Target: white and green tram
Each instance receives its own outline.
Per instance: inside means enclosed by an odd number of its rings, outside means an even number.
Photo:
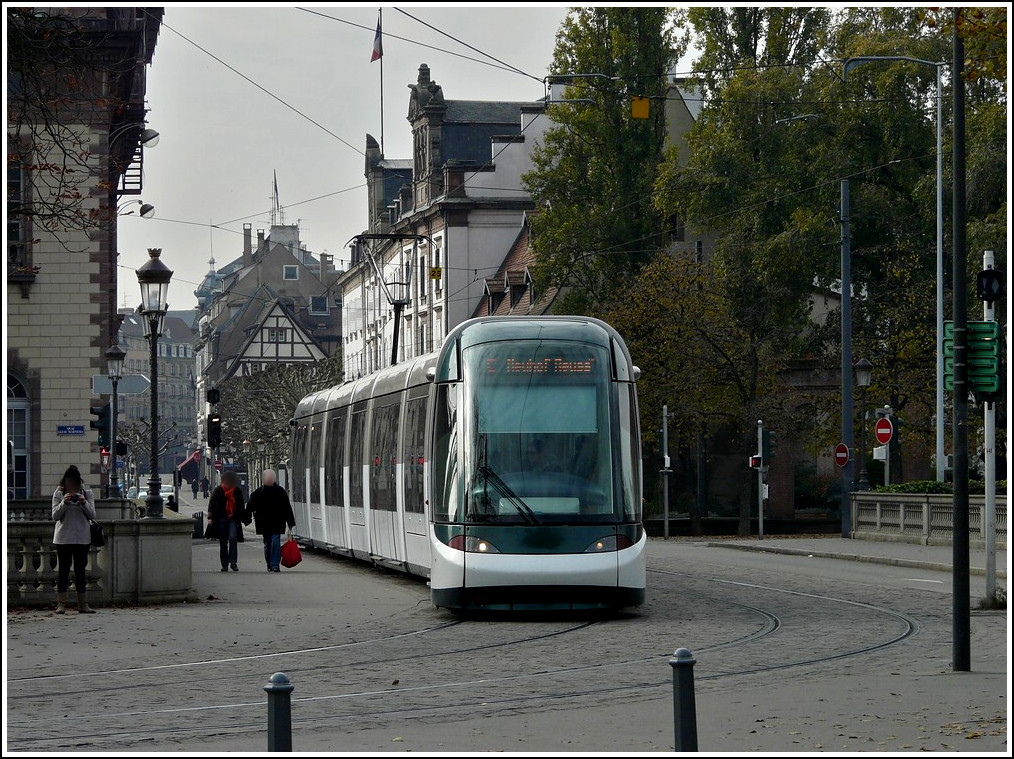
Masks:
[[[451,609],[622,608],[642,604],[645,592],[645,533],[643,529],[639,431],[635,381],[639,374],[620,335],[603,321],[582,317],[494,317],[467,321],[450,332],[440,350],[303,398],[293,418],[289,484],[301,543],[429,578],[433,604]]]

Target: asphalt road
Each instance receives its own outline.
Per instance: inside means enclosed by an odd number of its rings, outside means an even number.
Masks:
[[[194,541],[196,603],[104,610],[85,616],[37,611],[7,614],[5,752],[255,753],[268,748],[265,684],[274,672],[285,672],[292,681],[292,738],[296,752],[667,752],[674,747],[671,655],[682,646],[693,652],[698,743],[704,752],[1008,752],[1007,729],[1009,694],[1007,612],[972,612],[972,672],[952,672],[950,578],[942,572],[812,557],[740,551],[688,540],[650,541],[647,603],[633,612],[609,615],[504,616],[460,618],[431,606],[424,582],[306,550],[301,565],[278,574],[265,572],[259,540],[240,545],[240,572],[219,573],[216,542]]]

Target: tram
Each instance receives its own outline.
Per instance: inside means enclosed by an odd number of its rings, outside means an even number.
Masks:
[[[645,598],[645,534],[642,523],[640,440],[635,382],[639,374],[620,335],[602,320],[581,317],[492,317],[466,321],[450,332],[439,350],[301,399],[291,423],[290,492],[297,524],[294,535],[301,543],[428,578],[433,604],[455,610],[485,609],[620,608],[640,605]]]

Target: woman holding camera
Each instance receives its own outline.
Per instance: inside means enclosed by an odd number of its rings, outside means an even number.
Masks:
[[[57,614],[65,614],[70,570],[73,563],[79,613],[95,613],[86,600],[86,567],[91,546],[90,520],[97,518],[93,495],[83,484],[81,475],[77,467],[72,465],[66,471],[52,499],[52,518],[56,521],[53,542],[57,549],[58,565],[57,594],[58,599]]]

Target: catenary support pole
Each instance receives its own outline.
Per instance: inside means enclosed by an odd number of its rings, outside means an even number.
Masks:
[[[953,398],[954,409],[953,420],[953,528],[952,551],[953,671],[970,671],[970,616],[968,486],[968,393],[967,370],[967,279],[965,153],[964,43],[959,31],[961,9],[956,7],[953,37],[953,194],[953,315],[954,337]]]

